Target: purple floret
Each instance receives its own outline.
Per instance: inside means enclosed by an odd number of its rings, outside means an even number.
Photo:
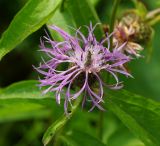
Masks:
[[[80,31],[80,29],[76,30],[76,35],[72,36],[60,28],[56,26],[49,27],[54,30],[60,34],[64,40],[62,42],[58,42],[48,37],[45,37],[45,42],[49,43],[50,47],[45,46],[44,41],[41,40],[41,49],[48,55],[50,59],[48,61],[44,61],[36,70],[45,77],[39,80],[40,82],[40,87],[47,86],[48,88],[42,93],[52,92],[56,92],[56,100],[58,104],[60,104],[61,98],[61,93],[65,94],[64,110],[67,114],[68,103],[70,103],[77,98],[83,93],[83,97],[82,106],[86,101],[90,101],[92,104],[91,111],[95,107],[97,107],[102,110],[104,110],[100,104],[103,100],[103,88],[106,84],[106,86],[113,89],[118,89],[122,87],[118,79],[117,73],[122,74],[126,76],[131,76],[126,70],[123,65],[131,60],[130,58],[124,54],[120,53],[121,48],[125,47],[125,43],[120,46],[113,49],[113,51],[110,50],[110,38],[112,34],[106,36],[102,41],[98,42],[94,34],[94,29],[96,28],[96,24],[93,28],[91,23],[88,28],[88,35],[86,38]],[[106,72],[111,74],[116,80],[116,84],[108,85],[102,81],[100,74],[102,70]],[[79,90],[75,93],[71,92],[72,87],[75,81],[83,75],[83,82],[81,86],[79,86]],[[96,92],[92,87],[89,80],[91,75],[94,76],[95,81],[98,85]],[[58,66],[63,63],[70,63],[69,67],[65,71],[58,70]],[[107,44],[107,46],[104,45]]]

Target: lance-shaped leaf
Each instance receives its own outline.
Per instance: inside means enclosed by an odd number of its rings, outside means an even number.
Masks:
[[[0,59],[6,54],[9,52],[25,39],[27,36],[39,29],[42,25],[46,23],[48,19],[52,16],[61,2],[61,0],[29,0],[25,5],[17,14],[14,18],[6,31],[4,32],[0,41]]]
[[[55,14],[47,23],[49,25],[56,25],[62,28],[68,32],[72,34],[75,33],[75,30],[71,29],[69,26],[76,28],[76,29],[80,27],[80,26],[89,25],[89,24],[91,21],[93,25],[100,22],[100,21],[96,12],[93,5],[87,0],[80,0],[82,1],[76,0],[67,0],[69,1],[64,1],[64,2],[61,7]],[[97,27],[95,30],[95,34],[98,39],[102,38],[103,34],[103,32],[102,27],[98,26]],[[51,30],[51,33],[54,38],[58,36]],[[86,34],[85,32],[87,32],[87,30],[86,28],[81,30]]]
[[[76,26],[74,20],[70,14],[71,13],[67,12],[67,8],[64,10],[58,9],[55,13],[49,20],[47,23],[48,26],[55,25],[61,28],[67,32],[71,34],[74,34],[73,30],[69,27],[73,27],[75,28]],[[62,40],[62,37],[57,33],[49,28],[50,33],[52,37],[56,40]]]
[[[106,92],[106,95],[108,95],[106,99],[106,108],[112,111],[130,130],[144,142],[146,146],[156,146],[160,145],[159,137],[160,137],[160,111],[160,103],[152,100],[129,92],[124,90],[119,90],[121,91],[112,91]]]
[[[65,115],[63,115],[52,124],[46,131],[43,137],[42,141],[44,145],[45,146],[51,141],[51,140],[61,129],[68,121],[73,115],[77,109],[79,104],[80,104],[81,100],[81,98],[78,98],[71,107],[69,115],[63,114]]]
[[[37,86],[38,82],[36,81],[25,81],[17,83],[16,83],[6,88],[0,90],[0,122],[13,121],[17,120],[21,120],[33,118],[42,118],[49,117],[53,113],[55,118],[57,114],[57,111],[61,112],[64,110],[60,110],[54,101],[54,95],[52,94],[48,94],[44,96],[41,92]]]

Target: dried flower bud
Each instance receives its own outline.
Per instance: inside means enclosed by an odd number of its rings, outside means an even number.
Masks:
[[[129,12],[125,14],[124,15],[119,22],[115,25],[114,32],[114,38],[113,40],[115,45],[120,45],[124,43],[125,42],[127,42],[126,46],[123,51],[135,56],[138,57],[140,56],[140,51],[144,49],[143,48],[139,43],[143,44],[149,40],[150,39],[150,35],[152,31],[150,26],[144,22],[144,20],[139,16],[135,13],[133,12]]]
[[[129,12],[125,14],[124,15],[116,27],[117,27],[126,34],[127,40],[132,41],[138,43],[144,43],[150,39],[151,29],[151,27],[146,23],[144,22],[146,21],[135,13],[133,12]]]

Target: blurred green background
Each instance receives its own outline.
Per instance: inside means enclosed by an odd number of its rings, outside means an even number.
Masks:
[[[43,27],[31,35],[26,39],[11,52],[4,57],[0,63],[0,88],[5,87],[15,82],[23,80],[32,79],[37,79],[37,73],[33,70],[32,65],[38,65],[40,61],[42,53],[38,52],[39,48],[39,38],[45,34],[44,32],[45,26]],[[160,61],[159,57],[160,53],[160,44],[159,46],[160,38],[159,36],[160,32],[160,23],[157,23],[154,27],[156,33],[154,38],[153,45],[153,51],[150,62],[147,62],[145,58],[136,59],[129,64],[129,67],[134,78],[135,79],[129,79],[123,78],[124,82],[125,88],[133,92],[156,100],[160,100]],[[9,122],[5,123],[0,123],[0,146],[42,146],[41,139],[44,132],[51,122],[55,117],[52,118],[38,118],[40,119],[35,118],[30,120]],[[106,112],[105,121],[103,142],[109,144],[106,146],[145,146],[138,139],[134,137],[124,125],[115,117],[109,112]],[[16,0],[12,1],[0,0],[0,35],[3,33],[10,23],[14,16],[21,8],[25,4],[26,0]],[[103,24],[109,23],[113,2],[112,0],[89,0],[94,3],[98,14]],[[74,116],[71,122],[74,121],[72,128],[80,129],[85,131],[85,128],[88,128],[88,133],[91,133],[94,137],[97,133],[96,128],[97,125],[95,121],[97,115],[96,112],[90,115],[79,113],[82,117],[88,115],[89,116],[93,116],[93,120],[89,122],[89,124],[85,127],[78,121],[82,118]],[[151,0],[142,0],[148,10],[152,10],[156,8],[160,7],[160,0],[153,1]],[[129,0],[123,0],[119,6],[119,15],[127,9],[133,7],[133,3]],[[144,56],[145,56],[147,52],[145,47]]]

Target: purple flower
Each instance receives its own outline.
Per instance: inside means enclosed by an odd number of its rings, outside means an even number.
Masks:
[[[86,100],[92,103],[91,111],[95,107],[97,107],[102,110],[104,110],[100,104],[103,100],[103,86],[106,86],[110,88],[117,89],[121,88],[121,85],[118,79],[117,75],[118,73],[122,74],[126,76],[131,76],[125,69],[123,65],[131,60],[130,58],[120,52],[121,48],[125,47],[125,43],[118,47],[113,49],[113,51],[110,50],[110,36],[108,35],[103,39],[99,42],[97,41],[95,36],[93,32],[96,27],[96,24],[93,28],[91,23],[90,26],[86,26],[88,30],[88,36],[86,37],[80,32],[80,28],[76,30],[75,36],[72,36],[63,30],[56,26],[51,26],[51,28],[60,34],[65,41],[59,42],[55,41],[50,38],[45,37],[46,41],[50,46],[50,47],[45,46],[44,42],[41,39],[41,49],[51,58],[47,61],[43,60],[43,64],[40,65],[36,70],[44,76],[44,78],[39,80],[40,82],[40,87],[45,86],[49,87],[42,93],[52,92],[56,92],[56,100],[58,104],[60,104],[61,94],[65,94],[65,98],[64,107],[66,113],[67,113],[68,103],[70,103],[77,98],[83,93],[83,99],[82,104],[83,106]],[[116,79],[116,84],[110,85],[105,84],[102,79],[101,76],[102,71],[110,74]],[[58,70],[59,65],[65,63],[69,63],[68,69],[61,71],[63,70]],[[71,93],[71,89],[76,81],[79,90]],[[94,90],[93,84],[99,85]],[[78,83],[77,83],[79,79],[80,85]]]

